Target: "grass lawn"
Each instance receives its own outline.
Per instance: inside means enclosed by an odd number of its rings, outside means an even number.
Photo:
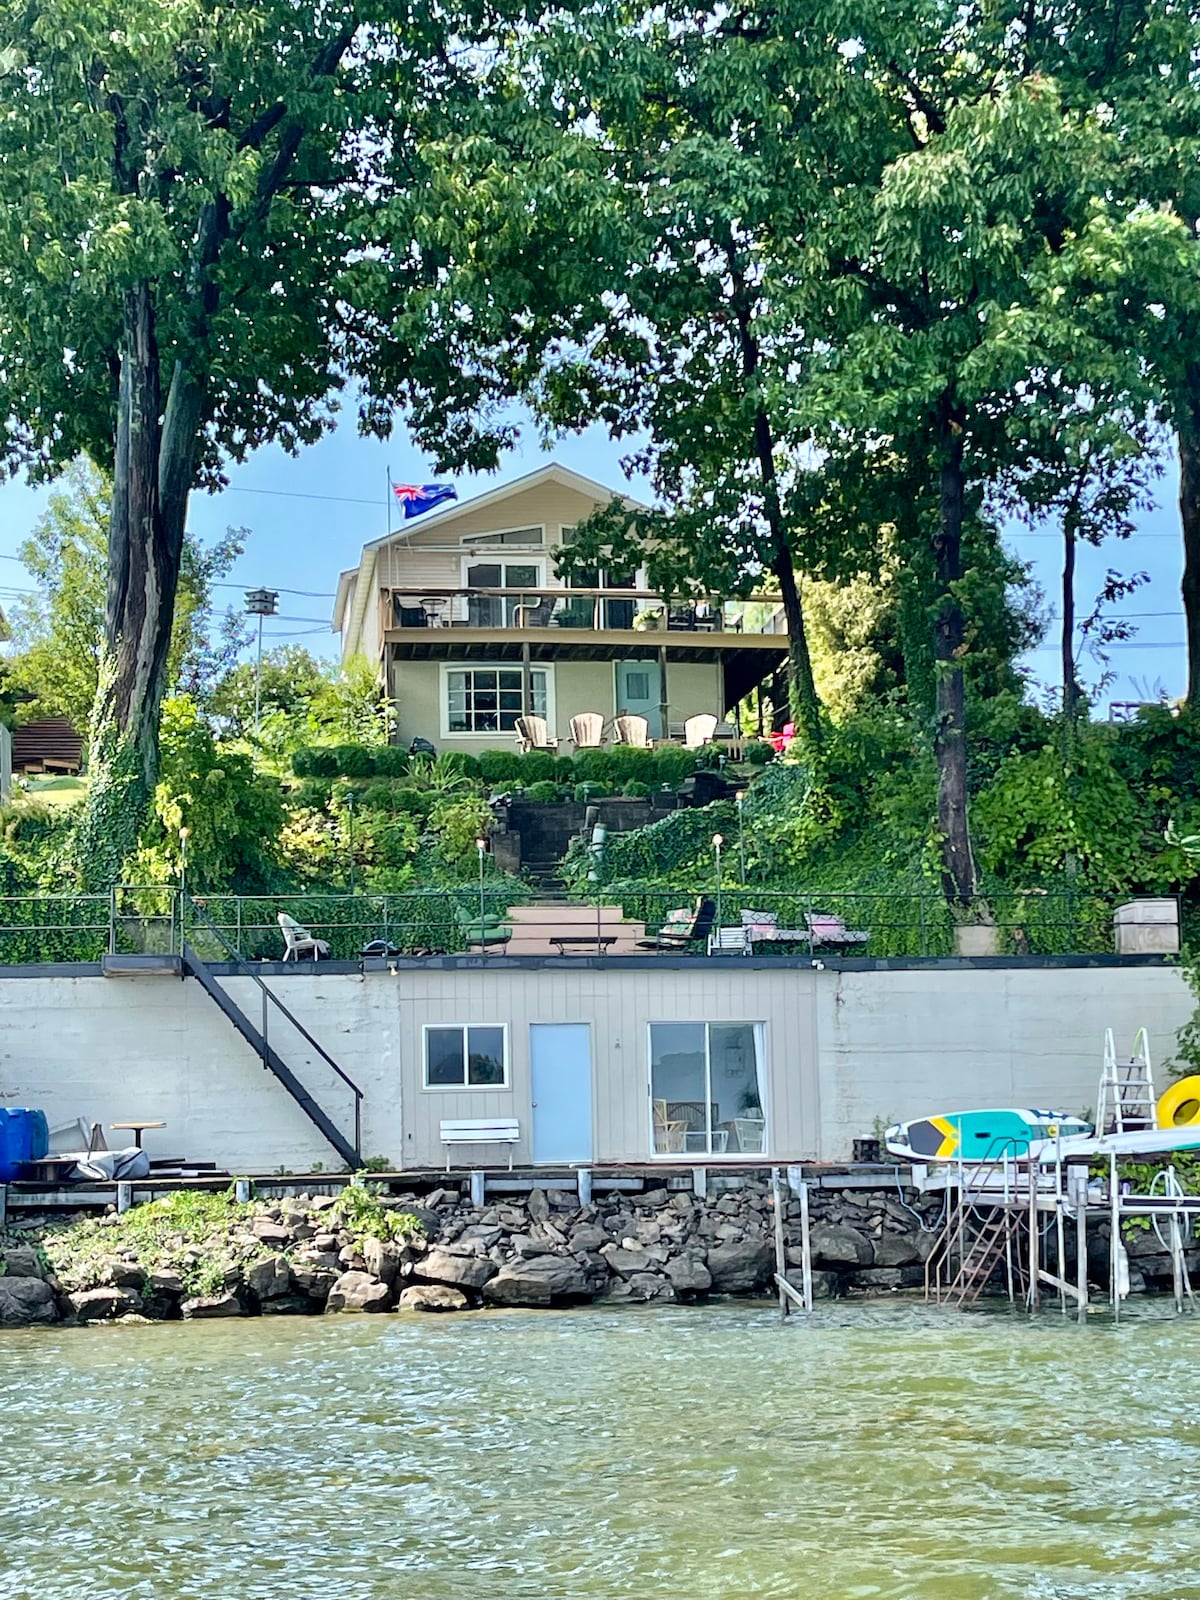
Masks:
[[[28,780],[25,792],[30,798],[49,805],[69,807],[79,803],[87,792],[87,781],[83,777],[62,775],[51,777],[33,777]],[[14,795],[22,792],[14,789]]]

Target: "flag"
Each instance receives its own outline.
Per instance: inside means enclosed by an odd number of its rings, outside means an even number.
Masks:
[[[392,485],[393,492],[403,506],[405,519],[409,519],[445,501],[457,499],[457,491],[453,485],[436,483],[421,485]]]

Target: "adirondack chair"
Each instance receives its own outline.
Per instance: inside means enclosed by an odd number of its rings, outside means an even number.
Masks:
[[[537,716],[527,716],[516,718],[516,731],[519,752],[523,754],[535,751],[557,751],[559,740],[549,735],[546,718]]]
[[[705,713],[693,716],[687,719],[684,725],[684,743],[687,749],[697,749],[713,741],[719,718],[712,714]]]
[[[277,920],[285,941],[284,961],[296,961],[303,957],[317,960],[330,957],[330,945],[325,941],[315,937],[311,932],[286,913],[277,913]]]
[[[614,717],[612,722],[613,742],[640,748],[651,748],[651,742],[648,736],[649,723],[645,717],[632,714],[622,714]]]
[[[454,913],[456,921],[467,943],[485,949],[496,946],[506,947],[513,935],[512,927],[494,914],[485,914],[482,918],[474,915],[460,907],[456,907]]]
[[[570,721],[570,742],[575,749],[601,747],[603,740],[603,726],[604,720],[601,713],[587,712],[572,717]]]

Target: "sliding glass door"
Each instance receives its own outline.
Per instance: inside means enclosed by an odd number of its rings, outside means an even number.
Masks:
[[[762,1024],[751,1023],[662,1022],[649,1024],[649,1049],[652,1121],[651,1150],[655,1156],[762,1154],[767,1150],[764,1106]]]

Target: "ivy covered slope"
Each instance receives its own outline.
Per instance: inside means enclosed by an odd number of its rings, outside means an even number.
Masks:
[[[740,827],[733,801],[674,814],[640,832],[609,837],[603,853],[603,888],[633,915],[657,921],[687,892],[712,894],[717,884],[712,836],[723,836],[721,881],[739,907],[777,911],[782,923],[809,906],[870,920],[872,954],[934,953],[948,946],[951,923],[939,886],[939,852],[930,822],[936,774],[930,745],[910,716],[884,702],[854,713],[831,732],[822,768],[787,759],[766,765],[746,789]],[[1129,724],[1064,723],[1011,696],[997,696],[973,727],[971,793],[984,894],[1011,947],[1030,953],[1111,948],[1111,909],[1128,896],[1182,893],[1186,925],[1200,905],[1196,861],[1163,837],[1171,821],[1200,819],[1200,716],[1151,707]],[[569,874],[578,894],[595,894],[593,854],[581,843],[569,857]]]

